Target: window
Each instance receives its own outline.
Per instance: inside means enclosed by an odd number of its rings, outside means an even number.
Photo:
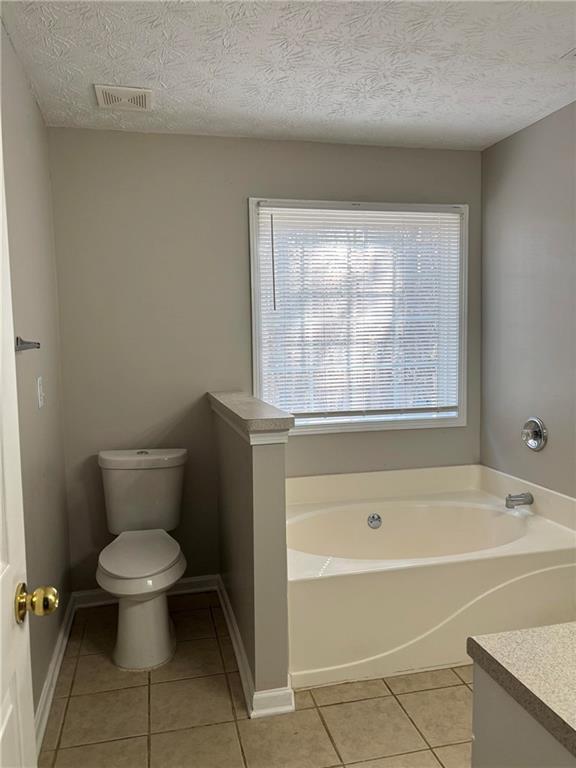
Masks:
[[[250,199],[252,267],[254,395],[296,415],[296,431],[315,432],[373,429],[460,426],[466,424],[465,392],[467,205],[391,205]]]

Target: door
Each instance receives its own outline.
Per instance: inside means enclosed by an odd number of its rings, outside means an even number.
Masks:
[[[0,140],[0,216],[1,220],[0,327],[1,343],[0,366],[0,628],[0,665],[0,768],[33,768],[37,765],[30,660],[30,649],[28,621],[18,624],[15,619],[14,600],[18,584],[25,581],[25,549],[16,378],[13,323],[7,236],[4,173],[2,144]]]

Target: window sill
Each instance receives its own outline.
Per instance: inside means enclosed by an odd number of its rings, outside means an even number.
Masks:
[[[290,429],[289,436],[324,434],[352,432],[400,430],[411,430],[435,428],[440,429],[467,426],[467,417],[463,414],[454,416],[438,415],[431,415],[415,418],[411,416],[391,418],[374,418],[360,417],[356,419],[344,418],[306,420],[296,418],[295,426]]]

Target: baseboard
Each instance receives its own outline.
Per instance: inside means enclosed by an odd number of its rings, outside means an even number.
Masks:
[[[60,628],[39,701],[35,713],[35,727],[37,751],[39,753],[41,748],[57,681],[64,656],[69,635],[72,625],[74,614],[76,609],[74,597],[71,594]]]
[[[168,595],[181,594],[206,591],[216,591],[218,588],[218,575],[201,576],[185,577],[181,579],[169,590]],[[77,591],[71,594],[75,600],[75,609],[95,606],[113,604],[117,602],[117,598],[104,590],[99,588],[89,590]]]
[[[255,691],[254,681],[240,633],[227,591],[220,576],[217,577],[218,591],[223,611],[238,664],[239,674],[249,717],[256,718],[291,712],[295,710],[294,695],[292,688],[288,686],[281,688]]]
[[[169,594],[176,594],[197,592],[206,591],[217,591],[218,589],[219,575],[205,575],[201,576],[185,577],[180,579],[169,592]]]
[[[264,717],[292,712],[295,710],[294,693],[292,687],[286,686],[287,687],[254,692],[253,697],[253,705],[251,714],[251,718],[255,718]]]
[[[69,598],[65,613],[51,659],[38,705],[35,714],[35,726],[37,751],[40,751],[59,673],[64,656],[69,635],[76,609],[117,603],[117,598],[98,588],[90,590],[84,590],[72,592]],[[180,594],[204,591],[217,591],[219,577],[215,575],[188,577],[180,579],[168,594]]]

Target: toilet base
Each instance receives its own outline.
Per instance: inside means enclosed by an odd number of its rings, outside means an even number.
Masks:
[[[148,669],[162,665],[172,658],[175,648],[175,641],[172,623],[168,611],[167,598],[165,592],[147,599],[135,599],[128,597],[120,597],[118,605],[118,624],[116,644],[113,653],[113,661],[119,667],[130,670]]]

